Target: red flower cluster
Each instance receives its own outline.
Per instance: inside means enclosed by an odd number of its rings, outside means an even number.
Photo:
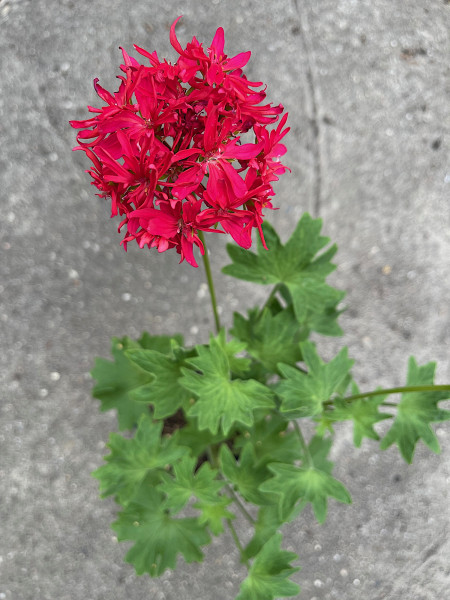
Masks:
[[[263,208],[271,208],[272,184],[286,169],[279,160],[287,149],[279,142],[288,131],[285,114],[275,129],[268,131],[267,126],[277,121],[283,110],[282,106],[260,105],[265,97],[261,82],[250,82],[241,71],[251,57],[248,51],[229,59],[224,52],[224,35],[222,27],[218,29],[207,53],[195,37],[183,50],[175,34],[177,19],[171,27],[170,42],[180,56],[174,65],[137,46],[136,51],[148,59],[150,66],[143,66],[122,49],[124,61],[119,89],[114,95],[104,89],[94,80],[95,91],[106,104],[101,108],[87,107],[96,116],[82,121],[71,121],[72,127],[83,130],[76,135],[79,145],[75,149],[84,151],[94,165],[88,171],[100,192],[99,196],[111,198],[112,216],[123,215],[119,230],[126,225],[127,230],[123,242],[125,249],[129,241],[135,239],[140,246],[155,247],[161,252],[174,247],[192,266],[197,266],[193,252],[194,243],[205,253],[200,236],[202,231],[227,232],[241,247],[250,248],[252,228],[257,227],[262,238]],[[241,138],[243,134],[254,142],[244,143]]]

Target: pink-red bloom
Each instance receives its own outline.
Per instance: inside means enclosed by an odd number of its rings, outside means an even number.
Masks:
[[[119,229],[126,228],[123,246],[134,239],[141,247],[156,247],[160,253],[173,247],[191,266],[197,266],[193,250],[194,244],[204,253],[201,232],[228,233],[241,247],[250,248],[252,241],[252,229],[257,228],[264,244],[261,227],[264,208],[271,208],[272,184],[287,168],[279,161],[287,150],[281,141],[288,131],[285,114],[274,129],[268,128],[277,122],[284,108],[280,105],[262,104],[266,95],[261,82],[250,82],[242,71],[251,56],[249,51],[230,58],[224,53],[224,31],[219,27],[207,51],[195,38],[183,48],[176,37],[175,28],[178,18],[170,29],[170,40],[179,57],[175,64],[160,60],[156,52],[151,53],[135,45],[135,50],[149,61],[148,65],[141,64],[123,50],[119,90],[112,95],[94,80],[95,91],[105,104],[102,108],[87,107],[94,116],[82,121],[70,121],[73,127],[79,129],[77,150],[83,150],[92,163],[89,172],[100,196],[111,200],[111,216],[122,215]]]

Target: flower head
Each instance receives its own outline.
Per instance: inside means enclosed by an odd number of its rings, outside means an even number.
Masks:
[[[262,104],[266,95],[261,82],[250,82],[242,71],[251,56],[249,51],[230,58],[224,52],[224,31],[219,27],[207,51],[195,37],[183,48],[176,37],[175,28],[178,18],[171,27],[170,40],[179,57],[175,64],[160,60],[156,52],[151,53],[135,45],[136,51],[148,61],[148,65],[141,64],[123,50],[119,90],[111,95],[94,80],[95,90],[105,105],[100,108],[88,107],[93,116],[83,121],[70,121],[73,127],[79,129],[77,150],[83,150],[94,165],[88,171],[101,196],[111,200],[111,216],[120,215],[124,217],[118,229],[126,229],[123,245],[135,239],[139,246],[156,247],[160,252],[173,248],[193,266],[197,266],[193,250],[194,244],[204,253],[199,233],[205,231],[230,234],[241,247],[250,248],[252,231],[256,226],[262,238],[263,208],[271,208],[272,184],[286,169],[279,160],[287,150],[280,141],[288,131],[285,114],[275,129],[269,130],[269,126],[277,122],[284,109],[281,105]]]

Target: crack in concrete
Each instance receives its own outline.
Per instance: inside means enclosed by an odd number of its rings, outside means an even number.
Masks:
[[[310,124],[312,129],[313,140],[312,147],[314,179],[313,200],[312,212],[315,217],[319,215],[321,207],[323,183],[323,170],[322,152],[321,148],[322,144],[322,139],[320,124],[320,104],[317,84],[316,83],[316,71],[314,59],[314,52],[309,38],[307,34],[307,27],[305,27],[305,22],[307,25],[307,17],[300,8],[297,0],[293,0],[294,9],[297,15],[299,23],[300,37],[306,60],[306,76],[307,88],[306,92],[309,96],[311,108]]]

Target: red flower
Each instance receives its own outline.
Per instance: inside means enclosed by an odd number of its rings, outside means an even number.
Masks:
[[[249,51],[230,58],[224,53],[224,31],[219,28],[207,50],[195,38],[183,48],[175,35],[176,19],[171,28],[170,40],[179,57],[175,64],[160,60],[156,52],[150,53],[135,45],[136,51],[150,62],[146,67],[123,51],[119,90],[112,95],[94,80],[95,90],[105,105],[100,108],[87,107],[94,116],[83,121],[70,121],[73,127],[82,130],[77,134],[78,145],[75,149],[84,151],[93,165],[88,171],[101,197],[111,198],[111,214],[124,216],[119,228],[127,226],[123,244],[126,249],[129,241],[135,240],[141,246],[156,247],[160,252],[173,248],[193,266],[197,266],[193,251],[194,245],[205,252],[198,233],[204,231],[230,234],[239,245],[246,248],[252,246],[252,229],[257,228],[262,238],[263,209],[272,208],[271,199],[274,193],[271,185],[286,169],[279,160],[287,150],[280,141],[290,128],[285,128],[287,113],[274,130],[268,130],[269,126],[277,121],[283,110],[282,106],[262,105],[266,95],[260,88],[263,83],[248,81],[242,71],[251,56]],[[250,132],[254,132],[254,141],[248,140]],[[245,144],[240,139],[244,132],[247,138]]]

